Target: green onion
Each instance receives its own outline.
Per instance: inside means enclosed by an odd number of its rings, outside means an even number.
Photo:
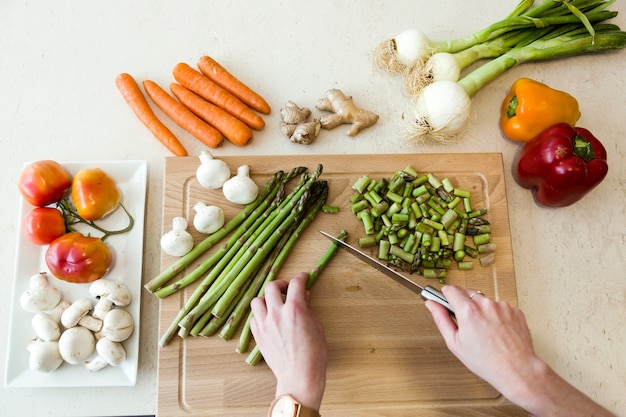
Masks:
[[[419,93],[414,104],[414,116],[409,118],[411,125],[409,138],[419,142],[429,138],[442,142],[457,140],[469,121],[471,98],[483,87],[516,65],[528,62],[542,61],[626,47],[626,33],[613,25],[594,25],[594,34],[590,34],[586,28],[574,25],[571,30],[554,37],[547,36],[511,50],[479,67],[458,81],[441,81],[430,84]],[[562,32],[558,28],[554,31]]]
[[[533,5],[533,0],[522,0],[510,14],[501,22],[490,26],[467,37],[458,39],[438,42],[430,40],[426,35],[415,29],[408,30],[391,39],[384,40],[377,45],[374,51],[375,64],[382,69],[393,72],[403,72],[408,68],[427,59],[434,52],[457,52],[489,39],[490,36],[495,36],[499,33],[491,33],[500,30],[499,26],[508,19],[514,18],[528,10]]]

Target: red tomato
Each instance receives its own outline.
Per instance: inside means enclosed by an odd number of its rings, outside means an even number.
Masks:
[[[65,233],[66,229],[65,224],[65,220],[61,212],[55,208],[47,207],[37,207],[32,210],[24,217],[22,225],[23,231],[29,240],[34,243],[40,245],[48,244]]]
[[[18,181],[18,188],[23,197],[32,205],[36,207],[42,207],[58,201],[63,197],[67,189],[70,187],[72,178],[65,168],[57,162],[50,160],[42,160],[29,164],[22,172]]]
[[[111,266],[113,261],[113,256],[110,247],[99,238],[85,236],[78,232],[71,232],[63,235],[54,240],[47,249],[45,257],[46,263],[52,274],[56,277],[65,281],[77,283],[85,283],[94,281],[104,276]]]

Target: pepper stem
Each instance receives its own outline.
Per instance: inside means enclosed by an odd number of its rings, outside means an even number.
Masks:
[[[516,95],[512,97],[512,98],[509,102],[507,108],[507,117],[510,118],[514,117],[516,115],[516,111],[518,106],[518,100]]]
[[[573,153],[582,159],[586,162],[588,162],[595,158],[595,154],[592,146],[590,142],[581,135],[576,135],[572,141],[573,143]]]

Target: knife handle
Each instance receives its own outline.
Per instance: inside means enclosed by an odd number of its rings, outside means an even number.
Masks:
[[[425,300],[430,300],[434,301],[443,306],[447,309],[452,316],[454,316],[454,311],[446,299],[442,292],[431,286],[427,284],[421,292],[421,297]]]

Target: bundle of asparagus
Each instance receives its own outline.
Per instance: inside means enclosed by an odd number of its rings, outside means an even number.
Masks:
[[[164,298],[193,283],[204,276],[159,341],[160,346],[164,346],[177,334],[182,337],[191,336],[210,336],[218,332],[223,339],[230,340],[246,318],[237,349],[241,353],[246,352],[250,337],[249,322],[250,318],[249,305],[252,298],[263,294],[264,284],[274,279],[301,234],[325,205],[328,193],[328,185],[326,181],[319,180],[323,168],[320,164],[311,174],[305,167],[296,167],[288,173],[279,170],[267,182],[256,200],[245,207],[221,229],[204,239],[189,253],[181,258],[144,286],[159,298]],[[191,272],[174,282],[168,282],[217,243],[228,236],[228,240]],[[333,244],[309,273],[309,288],[338,248]],[[299,181],[290,192],[286,193],[286,185],[299,176]],[[260,356],[259,351],[253,351],[254,360],[247,360],[252,364],[258,363]]]

